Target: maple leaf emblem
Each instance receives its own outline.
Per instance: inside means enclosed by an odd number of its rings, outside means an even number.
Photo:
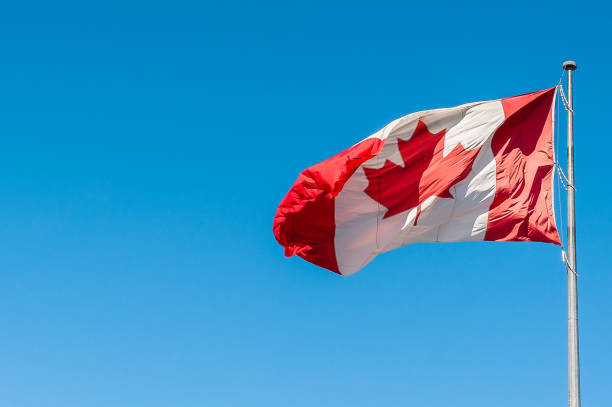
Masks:
[[[444,146],[445,129],[435,134],[430,133],[425,123],[419,120],[412,137],[406,141],[397,138],[398,148],[405,166],[399,166],[387,159],[382,168],[376,169],[363,167],[369,183],[364,192],[369,196],[387,209],[384,219],[413,208],[417,206],[417,214],[414,221],[416,226],[421,209],[421,204],[428,198],[432,196],[447,198],[454,198],[450,192],[450,188],[467,176],[480,149],[465,150],[461,144],[457,144],[449,154],[443,156]]]

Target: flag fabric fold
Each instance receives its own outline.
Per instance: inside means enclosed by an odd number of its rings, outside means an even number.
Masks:
[[[273,224],[274,235],[288,256],[297,255],[312,263],[343,275],[350,275],[362,268],[378,254],[415,242],[490,241],[533,241],[560,244],[554,216],[553,187],[554,171],[553,116],[556,87],[523,95],[496,100],[465,104],[457,107],[416,112],[395,120],[371,136],[334,156],[303,171],[278,207]]]

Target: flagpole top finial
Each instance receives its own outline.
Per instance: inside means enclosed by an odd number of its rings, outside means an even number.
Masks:
[[[563,64],[563,69],[566,70],[572,70],[572,71],[577,69],[577,65],[575,61],[565,61]]]

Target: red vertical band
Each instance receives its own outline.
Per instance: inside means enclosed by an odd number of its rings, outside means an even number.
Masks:
[[[378,154],[382,148],[384,141],[375,137],[369,138],[330,158],[303,171],[278,207],[273,224],[274,235],[280,244],[285,247],[285,256],[292,256],[296,254],[310,262],[339,274],[334,248],[335,226],[335,198],[342,189],[344,185],[361,164]]]
[[[492,149],[496,162],[496,194],[489,211],[488,222],[485,240],[504,241],[534,241],[561,244],[554,219],[552,180],[554,173],[553,132],[552,124],[553,104],[555,88],[545,90],[508,98],[501,100],[506,119],[493,136]]]

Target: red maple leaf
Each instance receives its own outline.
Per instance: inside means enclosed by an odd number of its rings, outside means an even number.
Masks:
[[[431,196],[447,198],[454,198],[450,192],[450,188],[467,176],[480,149],[465,150],[461,144],[457,144],[449,154],[443,157],[445,130],[435,134],[430,133],[424,122],[419,121],[411,138],[406,141],[397,138],[398,148],[405,166],[399,166],[387,159],[381,169],[363,168],[369,183],[364,192],[387,209],[384,219],[413,208],[417,206],[417,214],[414,222],[416,226],[422,203]]]

